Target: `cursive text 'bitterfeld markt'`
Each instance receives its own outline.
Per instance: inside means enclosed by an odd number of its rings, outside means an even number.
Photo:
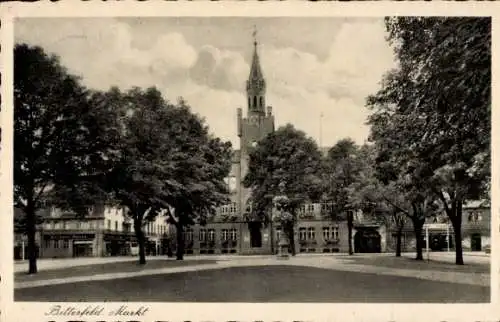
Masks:
[[[104,315],[113,316],[144,316],[147,311],[149,311],[149,308],[142,306],[138,308],[132,308],[125,305],[120,306],[118,309],[114,309],[107,312],[105,312],[105,307],[101,305],[88,305],[84,307],[70,306],[54,305],[44,314],[47,316],[76,316],[80,317],[87,316],[100,316]]]

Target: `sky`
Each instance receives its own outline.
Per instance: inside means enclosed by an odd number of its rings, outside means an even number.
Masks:
[[[71,73],[81,76],[84,84],[90,88],[107,91],[113,85],[125,90],[134,86],[145,87],[156,86],[168,100],[175,102],[182,96],[195,112],[203,116],[214,134],[233,143],[233,147],[239,148],[236,125],[236,111],[239,106],[246,112],[245,83],[248,77],[253,49],[253,29],[257,29],[258,50],[267,88],[266,103],[273,107],[277,127],[290,123],[314,139],[322,146],[332,146],[340,139],[350,137],[361,145],[367,138],[370,129],[365,123],[369,112],[365,105],[365,97],[377,91],[383,75],[396,65],[392,50],[385,38],[386,34],[382,18],[351,18],[287,17],[261,18],[227,17],[152,17],[148,18],[22,18],[15,21],[15,42],[42,46],[46,52],[58,55],[62,63]]]

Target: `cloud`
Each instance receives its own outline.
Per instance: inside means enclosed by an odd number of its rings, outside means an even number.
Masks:
[[[193,36],[199,42],[200,34],[195,33],[190,36],[174,26],[167,30],[152,27],[147,37],[152,40],[136,48],[138,34],[129,23],[112,19],[91,19],[24,19],[16,24],[16,41],[40,45],[47,51],[58,54],[62,63],[72,72],[82,76],[85,85],[98,89],[106,89],[114,85],[125,89],[135,86],[157,86],[169,100],[174,100],[180,96],[184,97],[196,112],[205,117],[213,132],[224,139],[230,139],[235,147],[239,146],[236,130],[236,107],[246,107],[245,82],[248,76],[252,47],[227,49],[223,46],[223,39],[238,36],[237,28],[221,31],[219,44],[214,37],[210,44],[195,47]],[[385,34],[383,22],[371,19],[364,21],[351,20],[336,24],[335,35],[324,41],[330,41],[328,55],[321,54],[291,41],[287,48],[269,41],[258,46],[267,86],[267,102],[272,105],[278,125],[291,123],[319,141],[320,114],[323,114],[322,129],[322,145],[333,145],[340,138],[351,137],[361,144],[367,136],[368,128],[364,125],[368,112],[364,105],[364,98],[377,90],[379,81],[384,73],[395,65],[392,52],[384,38]],[[275,37],[290,32],[285,28],[274,32]],[[295,37],[296,42],[301,42],[301,37]]]
[[[190,70],[190,77],[196,82],[201,85],[206,85],[212,88],[224,90],[242,90],[245,79],[248,75],[249,66],[245,61],[244,57],[240,53],[219,49],[209,45],[205,45],[200,50],[198,54],[198,58],[195,64]]]
[[[114,85],[121,87],[142,86],[157,86],[163,83],[168,76],[170,81],[177,81],[176,77],[183,77],[186,73],[181,72],[192,66],[197,58],[197,52],[187,44],[183,36],[177,33],[161,34],[149,48],[139,49],[132,46],[132,33],[128,24],[111,19],[60,19],[46,19],[40,27],[36,21],[26,20],[16,25],[16,41],[39,45],[43,47],[47,52],[55,53],[60,56],[62,64],[75,74],[83,76],[85,82],[88,86],[99,89],[106,89]]]

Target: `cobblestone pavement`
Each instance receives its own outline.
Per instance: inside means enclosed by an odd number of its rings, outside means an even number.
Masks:
[[[342,271],[359,272],[393,276],[410,277],[426,280],[457,283],[469,285],[490,286],[490,273],[476,273],[447,271],[425,270],[406,268],[390,268],[374,265],[356,264],[349,260],[348,256],[340,255],[336,256],[316,255],[297,256],[283,261],[273,256],[210,256],[209,258],[217,260],[216,264],[205,264],[190,266],[171,267],[152,269],[145,269],[141,271],[109,274],[107,273],[90,276],[76,276],[72,277],[33,281],[15,282],[15,288],[17,289],[59,284],[63,284],[90,281],[110,280],[140,276],[157,275],[204,270],[209,270],[234,267],[289,265],[312,267]],[[44,269],[67,267],[97,263],[103,263],[115,261],[136,261],[134,257],[126,258],[93,258],[74,262],[70,264],[61,260],[54,260],[49,265],[48,261],[39,267]],[[208,258],[205,256],[188,256],[185,260]],[[359,256],[387,256],[390,254],[364,254]],[[153,260],[166,257],[154,257],[149,260]],[[487,263],[489,258],[480,260]]]

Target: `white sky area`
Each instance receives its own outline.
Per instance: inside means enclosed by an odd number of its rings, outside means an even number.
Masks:
[[[369,111],[364,105],[366,96],[377,92],[382,75],[395,66],[392,50],[385,38],[386,34],[382,18],[244,18],[240,17],[170,18],[26,18],[15,20],[15,41],[44,47],[46,52],[57,54],[71,73],[81,76],[85,85],[91,88],[106,90],[113,85],[125,90],[137,85],[143,87],[156,86],[168,100],[175,102],[182,95],[194,111],[204,117],[215,135],[232,142],[234,148],[239,148],[236,125],[236,109],[241,106],[246,114],[245,82],[248,77],[253,48],[252,31],[256,25],[261,63],[267,83],[267,105],[272,105],[277,127],[291,122],[297,128],[304,131],[319,143],[320,133],[320,115],[322,114],[321,146],[333,146],[339,139],[350,137],[360,144],[366,140],[369,130],[365,124]]]

